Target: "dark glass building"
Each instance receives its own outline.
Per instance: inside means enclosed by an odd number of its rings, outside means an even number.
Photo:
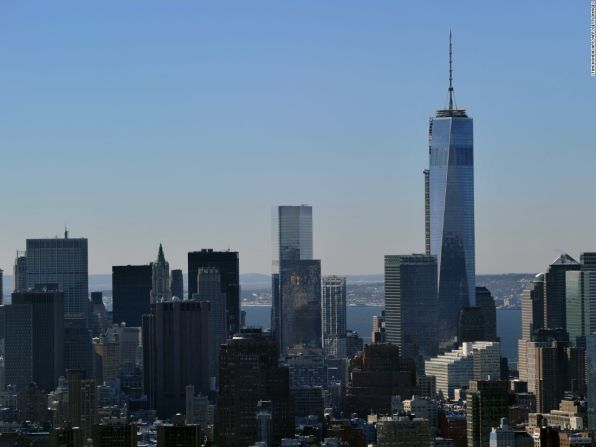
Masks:
[[[239,268],[239,256],[238,252],[226,251],[214,251],[211,249],[202,249],[204,250],[188,253],[188,296],[191,297],[198,292],[197,279],[198,272],[200,268],[215,268],[220,272],[221,282],[221,292],[226,293],[227,321],[227,330],[230,335],[239,332],[240,328],[240,291]]]
[[[208,302],[176,299],[172,301],[156,303],[152,314],[144,314],[142,327],[144,367],[144,383],[145,391],[159,418],[169,418],[178,413],[184,413],[186,408],[186,385],[192,385],[205,396],[209,394],[209,365],[210,331],[209,318],[210,306]]]
[[[451,338],[456,335],[459,312],[462,307],[475,305],[475,243],[474,220],[474,168],[473,145],[473,120],[467,115],[465,110],[455,108],[454,103],[451,76],[451,42],[450,44],[450,72],[449,105],[447,109],[437,111],[436,116],[430,119],[429,128],[429,145],[428,202],[430,226],[430,254],[437,256],[438,272],[438,304],[440,323],[440,334],[443,339]]]
[[[170,287],[171,291],[171,295],[180,298],[184,298],[184,286],[183,275],[182,270],[178,269],[173,269],[175,270],[171,270],[170,276],[171,280]]]
[[[545,273],[544,278],[545,285],[544,306],[544,315],[545,327],[551,329],[559,328],[566,329],[566,272],[581,270],[581,265],[567,254],[563,254],[556,259],[549,267]]]
[[[112,266],[112,273],[113,315],[113,321],[118,324],[124,322],[129,326],[140,327],[142,322],[142,315],[150,311],[150,296],[152,285],[152,265],[142,265]]]
[[[282,356],[295,345],[307,345],[313,347],[321,347],[321,332],[322,328],[321,313],[321,266],[319,260],[285,260],[281,262],[279,275],[281,303],[281,336]]]
[[[416,254],[410,255],[385,256],[385,332],[387,342],[397,344],[403,357],[415,358],[419,355],[426,356],[434,356],[437,351],[436,327],[437,323],[437,262],[434,256]]]
[[[243,329],[240,334],[222,345],[220,352],[220,387],[218,397],[218,438],[220,447],[252,446],[257,440],[257,415],[259,401],[271,401],[271,437],[274,445],[278,445],[281,439],[293,436],[294,420],[291,410],[289,386],[289,373],[287,368],[278,366],[278,353],[274,339],[259,329]]]
[[[16,292],[12,294],[12,304],[4,307],[6,318],[5,358],[5,383],[15,385],[19,391],[31,382],[35,382],[41,389],[47,392],[53,391],[58,383],[58,379],[64,372],[63,364],[64,354],[64,296],[62,292],[45,289],[35,289],[27,292]]]
[[[94,351],[91,333],[87,320],[84,316],[75,317],[71,316],[64,320],[64,369],[67,370],[75,369],[83,371],[86,377],[93,377],[94,370],[93,365],[93,361]]]

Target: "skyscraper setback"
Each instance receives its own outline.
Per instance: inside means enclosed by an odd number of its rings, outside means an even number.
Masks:
[[[438,307],[441,320],[441,337],[446,338],[455,336],[460,309],[465,306],[473,306],[475,302],[475,244],[474,221],[474,178],[473,155],[473,121],[463,109],[455,108],[453,94],[451,52],[451,37],[450,35],[449,64],[449,104],[447,109],[437,111],[436,116],[430,119],[429,132],[428,212],[430,239],[430,252],[437,257],[438,269]]]
[[[312,207],[305,205],[298,206],[281,206],[274,208],[272,217],[273,245],[272,280],[272,326],[281,355],[285,354],[288,348],[297,343],[304,344],[321,344],[321,294],[320,261],[313,259]]]

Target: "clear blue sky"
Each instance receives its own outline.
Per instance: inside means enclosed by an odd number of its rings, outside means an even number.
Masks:
[[[54,236],[68,223],[72,235],[89,237],[91,273],[109,273],[112,265],[152,261],[161,241],[172,268],[186,268],[186,251],[206,247],[240,250],[242,272],[270,272],[271,254],[270,210],[273,205],[306,203],[314,206],[315,256],[322,259],[324,273],[381,273],[383,255],[423,251],[423,170],[427,165],[427,119],[447,103],[447,45],[449,29],[454,31],[456,100],[475,120],[477,272],[540,271],[564,249],[573,255],[596,248],[596,79],[589,77],[589,1],[354,1],[346,0],[256,1],[81,1],[42,2],[1,2],[0,15],[0,189],[2,196],[0,267],[10,271],[16,249],[24,248],[26,237]]]

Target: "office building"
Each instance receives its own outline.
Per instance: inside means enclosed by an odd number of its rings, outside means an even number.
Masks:
[[[4,270],[0,269],[0,305],[2,305],[4,300],[4,296],[3,279],[3,271]]]
[[[476,306],[481,310],[484,326],[484,336],[483,341],[498,341],[496,326],[496,307],[494,298],[491,293],[486,287],[481,286],[476,288]]]
[[[107,310],[103,301],[103,292],[99,291],[91,292],[90,329],[93,336],[97,337],[104,334],[108,327],[110,327],[113,313],[108,314]],[[113,306],[113,299],[112,304]]]
[[[469,388],[466,394],[466,407],[468,447],[489,447],[492,428],[499,426],[501,419],[507,417],[508,413],[510,386],[509,381],[483,380],[471,380],[469,384]]]
[[[142,315],[150,312],[150,305],[152,285],[152,276],[153,268],[151,264],[146,265],[138,265],[116,266],[112,266],[112,291],[113,321],[119,324],[124,322],[128,326],[135,326],[140,327],[142,322]]]
[[[372,318],[371,343],[386,343],[386,331],[385,310],[381,310],[381,315],[374,315]]]
[[[172,297],[184,298],[184,286],[183,275],[182,270],[178,269],[171,270],[171,275],[170,288]]]
[[[17,394],[17,422],[22,423],[28,421],[40,424],[47,423],[49,419],[48,408],[48,395],[33,382],[32,382]]]
[[[182,415],[177,414],[173,418],[171,424],[162,424],[157,426],[157,447],[192,447],[204,445],[204,435],[199,425],[188,425],[186,424]]]
[[[386,341],[399,346],[402,357],[414,358],[418,356],[431,356],[436,354],[437,348],[436,332],[437,328],[437,265],[435,256],[419,255],[411,255],[385,256],[385,319]]]
[[[88,319],[83,315],[76,316],[71,314],[64,321],[64,370],[68,370],[75,369],[84,371],[86,377],[93,377],[94,373],[93,359],[94,349],[91,333],[88,327]],[[63,375],[61,370],[60,375]]]
[[[400,358],[399,348],[392,344],[374,344],[365,346],[363,352],[355,357],[351,363],[351,379],[346,392],[346,410],[348,414],[355,413],[362,417],[372,413],[388,414],[391,410],[391,396],[410,396],[416,393],[416,369],[412,360]]]
[[[198,292],[193,294],[193,298],[210,303],[209,321],[210,327],[211,345],[209,348],[209,371],[210,377],[214,380],[218,377],[219,371],[219,351],[221,344],[225,343],[228,334],[226,308],[226,296],[221,290],[221,276],[219,271],[215,268],[211,267],[204,268],[200,267],[197,274],[197,280]]]
[[[434,439],[432,438],[427,419],[405,416],[395,416],[391,417],[382,417],[377,420],[377,447],[428,447]]]
[[[532,284],[524,290],[521,301],[522,310],[521,325],[521,337],[518,341],[518,365],[519,379],[528,383],[528,354],[527,343],[532,341],[532,337],[535,331],[539,330],[544,328],[544,274],[542,273],[535,276]]]
[[[202,251],[188,252],[188,293],[189,297],[198,292],[198,270],[201,268],[214,268],[218,270],[220,274],[220,281],[221,291],[226,298],[227,329],[229,336],[237,333],[240,329],[240,291],[239,268],[239,253],[230,251],[215,251],[211,249],[203,249]]]
[[[59,290],[64,293],[64,314],[79,314],[87,312],[89,296],[88,287],[88,240],[83,238],[69,238],[66,230],[64,238],[42,239],[26,239],[26,279],[27,289],[36,287],[42,284],[57,284]]]
[[[220,386],[218,398],[218,438],[220,447],[234,447],[244,445],[249,446],[257,441],[257,417],[259,401],[271,401],[272,439],[276,445],[283,438],[293,436],[294,420],[291,410],[289,387],[289,374],[287,368],[278,366],[278,354],[275,341],[268,335],[257,329],[245,329],[240,334],[229,340],[222,347],[220,353]]]
[[[40,388],[47,392],[53,390],[58,383],[58,379],[63,372],[64,352],[64,296],[62,292],[49,289],[36,289],[26,292],[16,292],[12,294],[12,304],[4,307],[6,319],[5,356],[5,376],[6,384],[16,385],[20,391],[31,382],[35,382]]]
[[[94,425],[93,430],[93,447],[137,447],[137,425],[128,423],[119,422],[115,423],[102,423]]]
[[[299,206],[279,206],[272,209],[272,243],[273,247],[272,260],[272,318],[271,327],[278,344],[278,348],[282,351],[283,345],[282,340],[284,323],[283,318],[283,300],[282,281],[280,277],[282,266],[285,261],[313,260],[312,207],[305,205]],[[287,300],[293,300],[290,296]]]
[[[429,171],[428,176],[430,235],[430,253],[436,256],[438,269],[438,313],[440,320],[440,335],[442,339],[453,338],[456,334],[459,312],[462,307],[475,305],[475,243],[474,220],[474,167],[473,144],[473,120],[467,114],[465,110],[456,108],[454,100],[451,71],[451,36],[450,38],[449,85],[449,105],[447,109],[437,111],[436,116],[430,119],[429,128]]]
[[[587,428],[596,432],[596,335],[593,334],[586,337],[586,376],[587,398]]]
[[[186,403],[186,385],[193,385],[196,390],[206,395],[209,393],[209,351],[211,344],[211,335],[209,329],[209,303],[195,300],[177,300],[157,302],[154,307],[154,313],[144,315],[142,334],[144,381],[145,392],[160,418],[168,418],[185,411]]]
[[[485,329],[484,318],[482,311],[479,307],[466,307],[461,307],[458,325],[458,345],[466,342],[483,341]]]
[[[207,396],[200,393],[195,394],[195,387],[189,384],[186,388],[186,408],[185,415],[187,424],[197,424],[206,432],[208,425],[212,424],[210,416],[211,410],[209,400]]]
[[[544,323],[546,328],[553,329],[561,328],[566,330],[566,276],[567,272],[581,270],[580,264],[568,255],[563,253],[549,266],[544,276],[545,289],[544,302]]]
[[[93,427],[96,422],[97,414],[96,382],[92,379],[87,379],[82,371],[76,370],[67,371],[68,389],[68,399],[69,421],[76,427],[81,427],[85,439],[92,437]]]
[[[17,251],[15,261],[13,267],[13,291],[17,292],[26,291],[27,289],[27,261],[25,252]]]
[[[596,331],[596,253],[582,253],[580,256],[580,270],[571,270],[565,272],[566,291],[566,328],[569,334],[571,344],[575,346],[584,346],[586,336]]]
[[[171,299],[169,263],[166,261],[162,245],[160,244],[156,261],[151,264],[152,271],[151,290],[151,303],[156,303],[162,301],[168,301]]]
[[[463,343],[461,347],[425,361],[425,375],[435,378],[436,393],[444,399],[454,398],[455,389],[465,388],[470,380],[483,380],[500,377],[500,342],[481,342]]]
[[[83,432],[80,427],[73,427],[72,423],[68,422],[57,427],[50,429],[49,436],[49,447],[84,447],[85,445]]]
[[[332,356],[338,358],[342,358],[346,357],[347,346],[346,343],[346,278],[334,276],[325,276],[322,282],[322,294],[321,298],[322,302],[323,344],[325,355]]]
[[[305,345],[311,347],[320,347],[322,326],[321,319],[321,265],[319,260],[284,260],[280,262],[279,284],[281,319],[280,337],[281,349],[281,354],[284,355],[296,345]]]

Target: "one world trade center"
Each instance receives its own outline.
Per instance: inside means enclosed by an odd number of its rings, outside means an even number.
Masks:
[[[436,256],[438,267],[438,312],[442,340],[456,336],[458,317],[462,307],[475,306],[475,242],[474,217],[473,120],[467,115],[465,110],[457,108],[454,104],[452,76],[451,36],[450,34],[449,55],[449,104],[447,109],[438,110],[435,117],[430,119],[429,130],[429,168],[426,172],[426,227],[427,251]]]

